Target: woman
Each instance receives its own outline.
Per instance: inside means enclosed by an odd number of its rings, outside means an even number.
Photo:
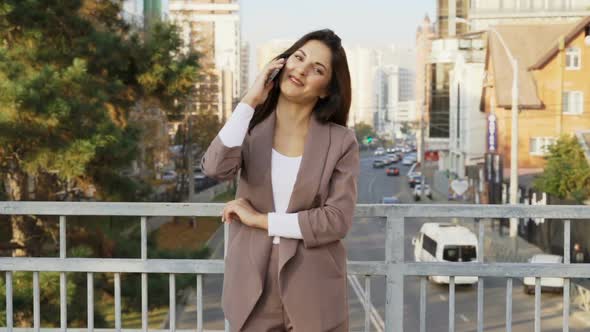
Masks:
[[[338,36],[329,29],[309,32],[265,67],[208,148],[200,162],[205,175],[222,180],[232,179],[240,169],[236,199],[227,203],[222,212],[222,221],[230,223],[228,248],[226,252],[222,306],[232,331],[288,331],[305,332],[348,331],[348,305],[346,267],[346,251],[341,241],[346,235],[352,223],[357,196],[357,180],[359,172],[359,151],[354,131],[346,127],[351,97],[350,76],[345,53]],[[280,72],[272,82],[267,80],[276,69]]]

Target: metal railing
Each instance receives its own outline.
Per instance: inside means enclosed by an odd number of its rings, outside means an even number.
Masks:
[[[426,312],[426,281],[428,276],[449,276],[449,331],[454,331],[455,302],[455,276],[477,276],[477,331],[483,332],[483,277],[506,277],[506,329],[511,332],[512,320],[512,290],[513,278],[535,277],[535,307],[534,324],[535,332],[540,332],[541,277],[564,277],[563,308],[563,331],[569,331],[570,278],[590,278],[590,264],[570,264],[570,219],[581,219],[590,217],[590,206],[522,206],[500,205],[419,205],[357,204],[354,217],[386,217],[385,248],[385,261],[348,261],[348,271],[350,275],[365,276],[365,296],[363,304],[365,311],[365,331],[370,331],[371,301],[370,296],[371,276],[384,276],[386,280],[385,331],[403,331],[404,325],[403,309],[404,277],[411,276],[420,276],[420,331],[425,332]],[[93,273],[114,273],[115,315],[115,330],[121,330],[121,273],[141,273],[141,307],[142,331],[148,331],[148,306],[147,277],[149,273],[169,274],[170,317],[176,317],[175,274],[195,274],[197,294],[197,331],[203,331],[203,280],[202,275],[223,273],[223,260],[151,259],[147,258],[147,216],[218,216],[225,204],[221,203],[99,203],[65,202],[0,202],[0,215],[48,215],[59,216],[60,258],[0,258],[0,270],[6,274],[6,328],[0,330],[14,331],[13,324],[12,275],[13,271],[33,272],[33,330],[40,331],[40,298],[39,271],[60,272],[60,306],[61,330],[65,331],[67,327],[66,272],[87,272],[88,330],[94,330],[93,316],[94,312]],[[564,219],[564,264],[502,263],[484,263],[484,222],[479,222],[478,237],[477,262],[464,263],[454,262],[435,263],[409,262],[404,261],[404,237],[405,223],[412,218],[436,218],[440,217],[487,218],[533,218],[538,217]],[[141,225],[141,259],[66,258],[66,216],[136,216]],[[175,319],[170,320],[170,331],[177,331]],[[227,224],[225,233],[227,241]]]

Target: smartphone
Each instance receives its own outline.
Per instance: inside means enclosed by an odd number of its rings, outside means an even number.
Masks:
[[[282,68],[277,68],[271,73],[265,84],[266,85],[268,85],[271,81],[275,80],[274,79],[279,73]]]

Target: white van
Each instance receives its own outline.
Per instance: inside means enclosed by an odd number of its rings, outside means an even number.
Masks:
[[[477,251],[478,245],[478,240],[474,233],[467,228],[456,224],[448,223],[424,223],[420,229],[418,236],[411,239],[414,246],[414,256],[416,262],[476,262],[478,255]],[[455,284],[472,284],[476,283],[478,278],[475,276],[455,276]],[[449,283],[449,276],[430,276],[428,279],[436,283]]]

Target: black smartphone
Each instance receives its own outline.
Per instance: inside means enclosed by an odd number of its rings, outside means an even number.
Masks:
[[[266,85],[268,85],[271,81],[275,80],[274,79],[279,73],[282,68],[277,68],[270,74],[265,84]]]

